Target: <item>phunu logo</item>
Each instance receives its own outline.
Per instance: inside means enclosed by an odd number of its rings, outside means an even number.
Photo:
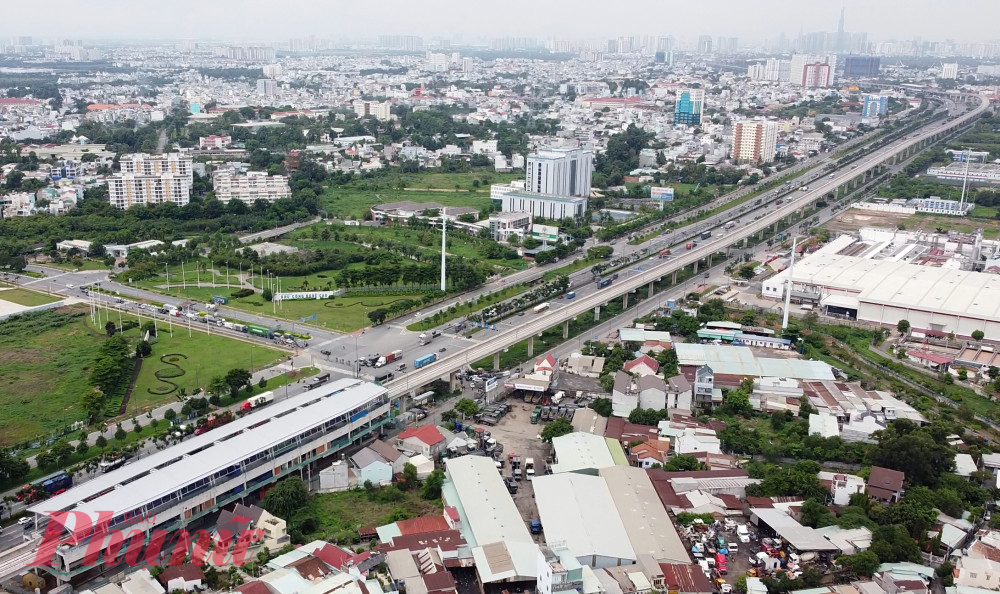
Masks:
[[[75,546],[87,543],[82,565],[88,567],[97,565],[103,553],[103,563],[114,567],[124,561],[128,566],[159,565],[170,555],[166,565],[181,565],[190,555],[190,562],[199,565],[209,564],[219,567],[230,565],[243,566],[249,559],[249,545],[262,539],[262,530],[249,528],[250,518],[236,516],[233,523],[249,527],[234,534],[225,529],[218,530],[214,536],[206,530],[198,530],[191,534],[184,529],[169,533],[163,530],[153,530],[147,543],[145,532],[133,528],[127,536],[122,530],[107,528],[115,513],[110,511],[97,511],[97,522],[92,521],[90,513],[75,511],[52,511],[41,542],[31,566],[53,566],[57,548],[64,543]],[[66,526],[70,516],[75,520],[71,532]],[[135,525],[135,519],[128,524]]]

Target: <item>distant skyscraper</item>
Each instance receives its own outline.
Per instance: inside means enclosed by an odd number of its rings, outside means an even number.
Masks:
[[[682,124],[696,126],[701,124],[703,106],[705,93],[703,89],[680,89],[677,93],[677,100],[675,105],[674,124]]]
[[[697,49],[698,53],[706,54],[711,53],[713,48],[712,43],[712,37],[707,35],[703,35],[698,38],[698,45]]]
[[[837,52],[842,52],[847,51],[847,43],[845,31],[845,14],[846,8],[842,7],[839,20],[836,41],[836,46],[835,48]]]
[[[423,47],[423,41],[421,37],[409,35],[379,35],[377,43],[379,47],[387,49],[395,49],[409,51],[420,51]]]
[[[256,84],[257,90],[257,94],[260,95],[269,97],[277,94],[278,85],[276,80],[270,79],[258,79]]]
[[[665,51],[656,51],[654,55],[654,63],[665,63],[666,53]]]
[[[844,59],[844,77],[849,79],[864,78],[869,78],[878,76],[880,65],[880,61],[879,57],[871,56],[846,56]]]

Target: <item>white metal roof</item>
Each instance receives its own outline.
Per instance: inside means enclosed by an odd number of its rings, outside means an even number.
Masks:
[[[553,472],[559,473],[586,470],[595,470],[616,465],[614,460],[603,437],[594,434],[581,432],[575,432],[552,439],[552,443],[558,463],[553,465]]]
[[[636,554],[649,554],[659,562],[690,564],[690,558],[665,508],[659,498],[646,471],[640,468],[628,466],[615,466],[600,470],[600,474],[605,480],[620,517]]]
[[[674,348],[678,357],[678,364],[682,366],[689,365],[709,365],[715,374],[731,375],[783,377],[807,380],[834,380],[835,377],[829,365],[820,361],[810,361],[795,359],[756,357],[750,348],[742,346],[686,343],[675,343]]]
[[[299,433],[344,414],[386,393],[386,389],[373,383],[348,378],[335,381],[312,390],[274,403],[256,412],[240,417],[232,422],[100,476],[29,508],[29,512],[48,515],[50,511],[75,509],[96,515],[97,511],[125,512],[135,510],[194,481],[226,468],[256,453],[266,450]],[[142,478],[128,482],[136,476],[147,472]],[[279,415],[281,419],[264,422]],[[109,489],[107,494],[97,495]]]
[[[464,535],[471,546],[482,546],[501,541],[534,543],[520,514],[501,478],[492,459],[480,456],[464,456],[446,459],[447,478],[458,500],[453,502],[449,499],[449,504],[454,503],[472,533]]]
[[[576,558],[596,556],[635,561],[636,557],[619,514],[615,512],[615,505],[604,477],[570,473],[563,473],[537,477],[532,482],[540,519],[548,542],[564,542]]]
[[[768,508],[752,508],[752,513],[778,533],[780,537],[787,541],[796,549],[803,552],[814,551],[823,551],[838,550],[838,547],[818,533],[813,528],[802,525],[784,511],[780,509]]]

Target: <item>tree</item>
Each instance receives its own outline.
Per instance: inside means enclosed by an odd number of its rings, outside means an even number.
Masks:
[[[976,341],[982,341],[984,337],[985,336],[983,331],[977,329],[971,333],[971,337]]]
[[[608,398],[597,398],[592,402],[591,407],[597,414],[606,417],[610,417],[612,413],[612,400]]]
[[[108,321],[105,325],[105,330],[108,337],[113,336],[117,328],[114,322]]]
[[[870,452],[871,464],[900,471],[905,473],[907,482],[912,485],[936,486],[942,473],[951,473],[954,468],[954,451],[944,444],[936,442],[929,432],[904,419],[895,421],[886,429],[877,433],[878,444]]]
[[[177,416],[177,412],[174,409],[170,408],[164,412],[164,417],[168,422],[172,422]]]
[[[920,561],[920,549],[903,525],[885,525],[877,528],[874,532],[870,549],[879,559],[883,563],[893,563],[907,561],[916,563]]]
[[[749,393],[740,388],[736,390],[730,390],[726,395],[724,405],[725,410],[731,414],[748,417],[753,415],[753,409],[750,403],[749,397]]]
[[[475,415],[478,412],[479,408],[475,401],[467,398],[463,398],[458,401],[454,407],[454,410],[463,415],[463,418]]]
[[[403,468],[401,480],[397,484],[398,488],[405,491],[411,490],[417,486],[418,480],[417,469],[412,463],[406,463]]]
[[[745,264],[740,267],[737,271],[737,276],[746,280],[752,279],[755,275],[755,268],[749,264]]]
[[[421,490],[421,495],[424,499],[431,500],[440,499],[442,487],[445,479],[445,474],[443,470],[439,469],[434,469],[425,480]]]
[[[267,380],[266,378],[262,376],[259,381],[258,383],[258,387],[262,389],[266,388],[267,384]]]
[[[663,468],[667,471],[692,471],[701,469],[701,464],[696,457],[689,455],[679,455],[670,458]]]
[[[150,321],[142,324],[140,331],[141,336],[146,336],[147,332],[151,338],[156,337],[157,333],[156,325],[154,321]]]
[[[266,302],[271,302],[273,298],[273,294],[272,290],[268,287],[265,287],[262,291],[262,296]]]
[[[368,313],[368,317],[373,325],[378,325],[383,323],[388,314],[387,310],[380,308],[372,311]]]
[[[148,356],[152,353],[152,348],[149,342],[143,340],[137,343],[135,353],[138,358],[144,358]]]
[[[229,387],[230,395],[233,399],[237,398],[239,394],[239,390],[245,386],[250,385],[252,377],[248,370],[240,368],[236,368],[229,370],[224,378],[225,384]]]
[[[89,445],[87,444],[86,440],[80,440],[76,448],[76,452],[81,455],[85,455],[89,449]]]
[[[116,430],[114,434],[114,438],[116,441],[123,442],[127,435],[126,431],[119,425]]]
[[[898,332],[902,335],[906,333],[910,329],[910,325],[909,321],[905,319],[901,319],[897,324],[897,328]]]
[[[11,454],[5,450],[0,450],[0,478],[6,482],[11,482],[20,481],[29,474],[31,468],[28,462]]]
[[[81,404],[87,413],[89,422],[93,422],[101,417],[105,411],[106,403],[105,395],[99,391],[91,390],[83,395]]]
[[[99,435],[95,441],[95,445],[102,450],[108,445],[107,439],[103,435]]]
[[[878,569],[882,563],[879,557],[875,552],[869,551],[865,551],[852,555],[842,556],[837,559],[837,563],[849,571],[854,576],[859,578],[864,577],[871,577]]]
[[[309,497],[304,483],[299,478],[288,478],[279,482],[268,491],[262,503],[263,507],[269,512],[287,521],[308,503]]]
[[[801,511],[801,515],[800,524],[814,528],[819,528],[835,524],[835,519],[833,515],[827,507],[815,499],[809,499],[802,504]]]
[[[549,443],[555,438],[573,432],[572,424],[565,418],[560,417],[543,428],[541,434],[542,440],[547,443]]]

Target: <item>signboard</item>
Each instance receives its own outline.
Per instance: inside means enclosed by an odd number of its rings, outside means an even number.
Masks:
[[[309,291],[305,292],[283,292],[274,294],[274,299],[279,301],[288,300],[317,299],[327,299],[336,295],[336,291]]]
[[[498,382],[497,378],[491,377],[485,383],[485,391],[488,392],[492,391],[497,386]]]
[[[532,224],[532,232],[533,238],[542,241],[548,241],[553,242],[557,241],[558,237],[559,228],[555,226],[542,225],[538,224]]]
[[[664,201],[674,201],[674,187],[650,187],[650,195],[652,199]]]
[[[509,382],[504,384],[505,388],[512,389],[529,391],[538,392],[545,392],[547,388],[540,385],[534,384],[530,384],[514,382]]]

